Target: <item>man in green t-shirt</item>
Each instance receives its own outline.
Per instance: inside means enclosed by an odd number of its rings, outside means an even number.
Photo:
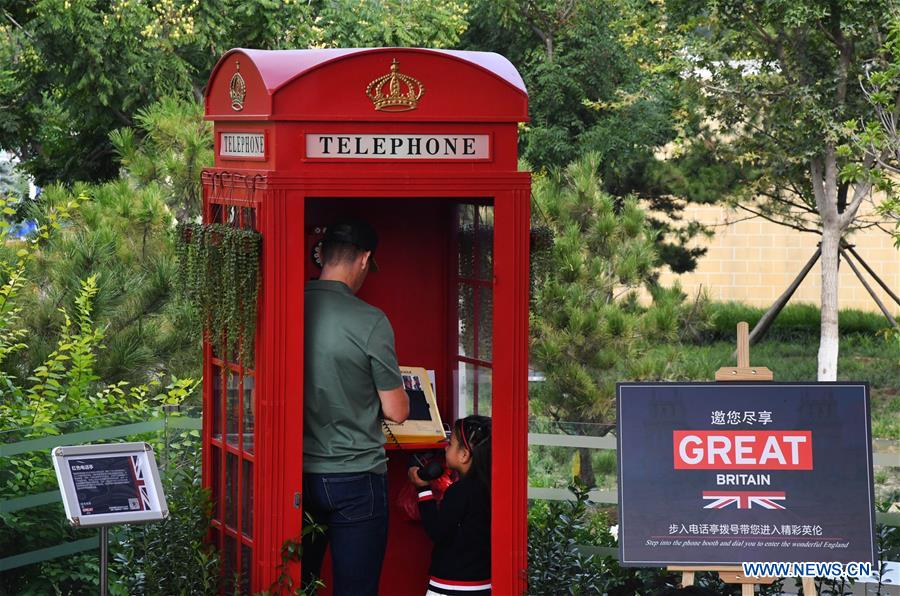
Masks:
[[[346,220],[328,226],[320,251],[323,267],[320,279],[308,282],[305,289],[303,486],[305,511],[318,523],[326,526],[325,536],[308,536],[304,541],[302,568],[304,585],[319,575],[327,545],[331,546],[333,578],[331,587],[335,596],[376,596],[387,538],[388,519],[385,450],[380,418],[402,423],[409,415],[409,402],[403,386],[395,352],[393,330],[384,312],[355,297],[370,270],[377,271],[373,255],[378,239],[373,227],[361,220]]]

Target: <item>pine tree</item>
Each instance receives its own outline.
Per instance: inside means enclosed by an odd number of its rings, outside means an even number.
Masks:
[[[3,363],[3,370],[20,378],[44,361],[57,344],[62,323],[61,307],[71,312],[82,280],[95,275],[98,285],[93,307],[95,320],[104,331],[103,348],[98,351],[96,366],[98,376],[108,382],[127,381],[138,384],[166,378],[170,375],[199,377],[200,358],[199,323],[192,307],[176,299],[175,213],[188,220],[199,214],[200,170],[212,162],[212,140],[210,126],[202,120],[202,108],[193,102],[166,98],[140,113],[138,130],[125,129],[114,132],[112,141],[122,157],[122,169],[118,180],[100,184],[77,183],[71,187],[47,186],[39,200],[30,206],[31,216],[42,222],[47,212],[81,194],[91,199],[46,243],[31,264],[29,275],[41,290],[24,296],[23,321],[28,330],[28,348]]]
[[[531,395],[532,413],[559,421],[575,421],[606,425],[604,434],[615,426],[615,386],[617,382],[663,376],[658,363],[649,361],[643,348],[653,341],[677,341],[683,322],[690,310],[678,286],[667,290],[654,282],[658,260],[654,234],[635,197],[616,198],[603,191],[598,175],[599,157],[592,153],[562,170],[534,180],[534,215],[537,225],[548,226],[552,235],[552,246],[534,257],[534,284],[530,324],[532,331],[531,353],[534,366],[544,372],[545,380]],[[580,477],[589,487],[594,483],[589,450],[581,450]],[[649,288],[652,301],[649,306],[641,306],[636,292],[643,286]]]

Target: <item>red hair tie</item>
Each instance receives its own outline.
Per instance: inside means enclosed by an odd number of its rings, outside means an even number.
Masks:
[[[461,435],[465,446],[467,450],[472,451],[472,450],[468,443],[466,436],[464,419],[460,421],[460,425]]]

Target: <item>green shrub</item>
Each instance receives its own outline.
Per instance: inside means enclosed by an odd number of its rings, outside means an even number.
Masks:
[[[219,558],[213,547],[203,541],[209,529],[212,506],[208,491],[201,486],[199,449],[192,453],[184,457],[184,461],[170,463],[164,474],[163,483],[170,515],[166,520],[142,525],[135,524],[121,526],[116,533],[116,544],[110,546],[112,554],[110,592],[116,595],[142,594],[146,596],[179,594],[202,595],[219,593]]]
[[[760,319],[767,309],[736,302],[711,303],[710,308],[713,323],[711,329],[701,337],[704,341],[717,340],[731,340],[735,338],[737,322],[746,321],[752,329]],[[820,331],[820,310],[815,304],[789,304],[779,313],[768,332],[767,337],[775,339],[787,339],[810,335],[818,335]],[[869,312],[852,309],[844,309],[839,312],[839,326],[841,334],[868,334],[875,335],[884,332],[890,325],[884,316],[876,312]]]
[[[586,515],[587,489],[576,484],[569,488],[576,494],[576,500],[540,504],[529,512],[528,563],[528,592],[533,595],[554,594],[602,594],[604,579],[601,566],[593,556],[584,556],[576,549],[576,545],[588,543],[592,540]]]

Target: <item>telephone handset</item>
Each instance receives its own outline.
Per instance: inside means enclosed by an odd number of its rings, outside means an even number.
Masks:
[[[433,458],[423,461],[419,455],[411,452],[409,460],[409,466],[418,466],[417,474],[420,479],[424,481],[430,481],[439,478],[444,472],[444,468],[437,459]],[[384,418],[381,420],[385,433],[400,450],[404,450],[403,446],[394,435]]]

